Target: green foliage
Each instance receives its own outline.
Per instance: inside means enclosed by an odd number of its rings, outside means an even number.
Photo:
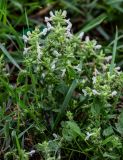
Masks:
[[[1,111],[0,117],[1,121],[0,125],[2,129],[0,133],[1,138],[3,154],[4,159],[16,159],[25,160],[37,155],[36,152],[42,159],[51,160],[55,160],[62,159],[64,155],[66,159],[83,159],[81,158],[97,160],[98,159],[116,159],[120,160],[123,156],[122,151],[122,121],[123,113],[121,109],[118,109],[118,105],[122,96],[123,74],[118,67],[115,67],[115,56],[116,52],[118,35],[117,32],[114,44],[113,57],[106,56],[101,45],[97,44],[97,40],[91,40],[88,36],[84,37],[84,33],[82,32],[78,35],[76,35],[71,32],[72,24],[69,19],[66,19],[66,11],[61,12],[61,11],[50,12],[50,17],[45,17],[46,27],[42,31],[37,26],[33,31],[29,31],[23,35],[24,45],[21,67],[18,64],[14,59],[2,45],[0,45],[1,50],[9,59],[12,64],[18,68],[15,76],[8,68],[8,71],[4,69],[6,67],[3,61],[3,55],[0,59],[0,87],[4,88],[4,91],[7,96],[0,99]],[[0,90],[0,96],[4,93]],[[10,79],[14,77],[14,82]],[[10,77],[7,76],[9,71]],[[112,60],[110,65],[111,58]]]

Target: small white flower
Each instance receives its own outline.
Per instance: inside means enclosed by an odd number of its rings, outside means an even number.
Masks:
[[[32,150],[28,153],[31,157],[34,153],[35,154],[36,151],[35,150]]]
[[[52,64],[51,69],[54,70],[55,68],[55,64]]]
[[[58,137],[59,136],[55,133],[53,133],[53,136],[56,140]]]
[[[30,36],[31,34],[30,30],[29,32],[28,30],[27,35]]]
[[[89,42],[90,40],[89,36],[86,36],[85,39],[86,42]]]
[[[48,30],[47,28],[44,28],[41,34],[45,36],[47,34]]]
[[[119,66],[115,68],[118,72],[121,68]]]
[[[92,77],[93,83],[94,84],[96,84],[96,77],[94,76]]]
[[[94,93],[92,94],[96,95],[100,95],[99,91],[98,93],[95,89],[91,91]]]
[[[92,73],[95,75],[99,75],[101,73],[95,68],[94,72]]]
[[[93,48],[96,49],[101,49],[102,46],[101,45],[97,45]]]
[[[47,23],[47,27],[48,31],[52,30],[53,28],[53,27],[48,21]]]
[[[89,140],[89,138],[94,134],[92,133],[87,132],[87,136],[86,136],[85,140]]]
[[[68,24],[70,23],[70,19],[68,19],[64,21]]]
[[[86,95],[87,97],[87,94],[86,90],[82,89],[82,91],[85,97]]]
[[[84,35],[84,32],[81,32],[78,37],[78,38],[82,39]]]
[[[65,9],[62,13],[62,16],[66,17],[67,15],[67,11]]]
[[[113,91],[111,94],[112,98],[113,97],[117,95],[117,91]]]
[[[51,10],[49,13],[51,17],[54,17],[55,16]]]
[[[56,65],[57,59],[55,59],[51,64],[51,69],[54,70],[56,66],[55,63]]]
[[[37,56],[38,60],[40,60],[42,55],[41,48],[38,43],[37,45],[37,51],[38,55]]]
[[[29,49],[30,48],[24,48],[23,55],[27,54]]]
[[[42,73],[42,78],[44,79],[46,75],[46,73]]]
[[[106,71],[107,67],[107,65],[102,64],[102,67],[103,71]]]
[[[23,39],[26,44],[28,40],[28,37],[25,35],[23,35]]]
[[[72,23],[70,22],[69,22],[67,27],[66,30],[69,31],[70,31],[72,27]]]
[[[65,74],[66,70],[67,69],[63,69],[62,72],[61,78],[62,77],[63,78]]]
[[[79,65],[72,67],[75,69],[79,72],[81,72],[80,63]]]
[[[67,31],[66,34],[67,37],[70,38],[73,36],[71,32],[69,31]]]
[[[53,52],[53,55],[57,57],[61,56],[60,52],[59,54],[55,49]]]
[[[45,17],[45,22],[48,22],[52,20],[48,17]]]
[[[109,56],[105,57],[105,59],[108,63],[112,58],[112,56]]]

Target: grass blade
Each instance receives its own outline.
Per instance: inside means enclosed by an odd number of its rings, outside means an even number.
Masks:
[[[101,14],[101,15],[96,18],[95,18],[89,22],[89,23],[84,26],[86,27],[82,27],[84,28],[80,31],[82,32],[86,32],[89,31],[97,26],[103,22],[105,18],[106,20],[107,16],[106,14]]]
[[[64,0],[61,0],[61,4],[62,3],[66,6],[72,10],[77,12],[78,13],[83,14],[83,12],[75,6],[71,4],[72,3]]]
[[[118,29],[116,27],[116,31],[114,43],[112,57],[112,59],[110,67],[110,74],[112,75],[114,67],[115,67],[115,63],[114,65],[115,61],[116,53],[117,49],[118,35]]]
[[[60,120],[64,115],[66,109],[72,96],[73,92],[75,89],[78,83],[77,82],[79,81],[75,80],[74,80],[71,85],[68,91],[63,103],[61,107],[61,113],[60,111],[56,118],[55,125],[54,123],[53,129],[54,129]]]
[[[9,53],[2,44],[0,44],[0,48],[5,55],[7,56],[11,63],[12,63],[20,70],[22,69],[20,67],[17,63]]]

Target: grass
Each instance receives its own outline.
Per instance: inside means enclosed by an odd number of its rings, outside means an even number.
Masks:
[[[20,1],[16,0],[1,0],[0,5],[0,91],[0,159],[10,160],[13,159],[25,160],[32,159],[44,159],[48,160],[69,159],[73,160],[78,159],[94,159],[119,160],[123,158],[122,147],[122,135],[123,131],[122,122],[123,117],[122,104],[122,76],[117,75],[117,71],[115,70],[115,66],[120,66],[122,71],[123,62],[122,58],[123,44],[123,25],[120,18],[123,16],[123,0],[82,0],[61,0],[57,1],[49,0],[44,1],[40,0],[33,1],[25,0]],[[63,10],[65,9],[68,13],[67,17],[71,19],[73,26],[72,31],[76,36],[83,31],[85,32],[84,38],[87,36],[98,41],[103,47],[101,52],[92,52],[93,41],[88,45],[82,51],[82,55],[74,59],[71,55],[73,53],[73,49],[70,44],[64,43],[61,49],[65,52],[69,53],[69,56],[63,60],[59,58],[62,66],[61,70],[59,70],[55,74],[51,72],[51,66],[54,58],[47,55],[49,51],[52,52],[52,49],[59,50],[57,46],[62,32],[58,32],[60,37],[48,34],[49,38],[43,37],[40,43],[45,44],[46,50],[44,50],[45,54],[43,61],[44,70],[36,74],[32,71],[35,69],[30,67],[30,60],[32,65],[35,61],[31,61],[31,56],[24,58],[23,54],[23,50],[26,46],[22,39],[22,35],[34,30],[37,25],[41,31],[47,26],[44,22],[44,17],[49,15],[49,10]],[[75,67],[79,63],[77,59],[81,60],[81,69],[83,72],[79,75],[66,64],[62,64],[65,59],[69,59]],[[112,60],[109,66],[103,60],[103,56],[102,51],[105,57],[112,55]],[[97,68],[102,75],[96,75],[97,86],[91,82]],[[67,77],[64,79],[58,77],[63,68],[67,70]],[[74,47],[77,46],[76,52],[80,54],[81,50],[78,46],[79,42],[76,38],[72,43]],[[45,80],[41,78],[43,71],[47,72],[49,77]],[[107,65],[106,72],[102,71],[101,64]],[[98,91],[102,95],[94,96],[94,90]],[[85,96],[82,92],[82,88],[88,95]],[[116,97],[111,95],[116,93],[112,91],[117,91]],[[67,49],[66,45],[70,46]],[[110,73],[108,75],[108,68]],[[51,44],[51,39],[53,39]]]

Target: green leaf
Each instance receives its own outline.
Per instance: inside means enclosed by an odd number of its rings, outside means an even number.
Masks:
[[[119,117],[118,121],[119,122],[115,124],[118,132],[122,135],[123,135],[123,111],[122,111]]]
[[[31,125],[18,135],[19,140],[29,129],[33,127],[34,124],[31,124]]]
[[[7,56],[11,63],[12,63],[20,70],[22,69],[20,67],[17,63],[9,53],[2,44],[0,44],[0,48],[5,55]]]
[[[101,110],[101,102],[99,101],[100,100],[95,98],[92,105],[91,110],[92,114],[95,116],[99,115]]]
[[[96,18],[95,18],[92,20],[86,25],[85,25],[81,31],[81,32],[85,32],[89,31],[97,26],[103,22],[105,18],[106,20],[107,16],[106,14],[101,14],[101,15]]]
[[[68,121],[64,123],[63,126],[63,130],[62,131],[63,137],[66,141],[70,141],[74,139],[76,139],[77,136],[82,136],[82,134],[80,128],[76,122],[72,121]]]
[[[123,0],[107,0],[109,1],[106,0],[106,3],[110,5],[115,5],[119,3],[123,2]]]
[[[115,60],[117,48],[118,36],[118,31],[116,27],[116,31],[114,43],[112,57],[112,59],[110,67],[110,74],[112,75],[114,67],[115,67]]]
[[[56,118],[56,120],[53,128],[57,125],[60,120],[64,115],[65,111],[66,110],[70,100],[72,96],[73,92],[75,89],[78,83],[78,81],[76,80],[74,80],[71,85],[68,91],[63,103],[61,107],[61,112],[59,112]]]
[[[114,133],[113,128],[112,130],[112,126],[107,127],[105,130],[104,128],[103,135],[105,136],[109,136]]]
[[[102,145],[106,145],[108,143],[112,141],[112,136],[107,137],[104,141],[103,139]]]
[[[84,13],[82,11],[75,6],[71,4],[71,3],[64,0],[61,0],[61,4],[62,3],[66,6],[72,10],[77,12],[81,14]]]
[[[119,160],[120,157],[118,157],[120,156],[114,153],[110,153],[112,154],[105,152],[103,155],[104,158],[108,158],[114,160]]]

